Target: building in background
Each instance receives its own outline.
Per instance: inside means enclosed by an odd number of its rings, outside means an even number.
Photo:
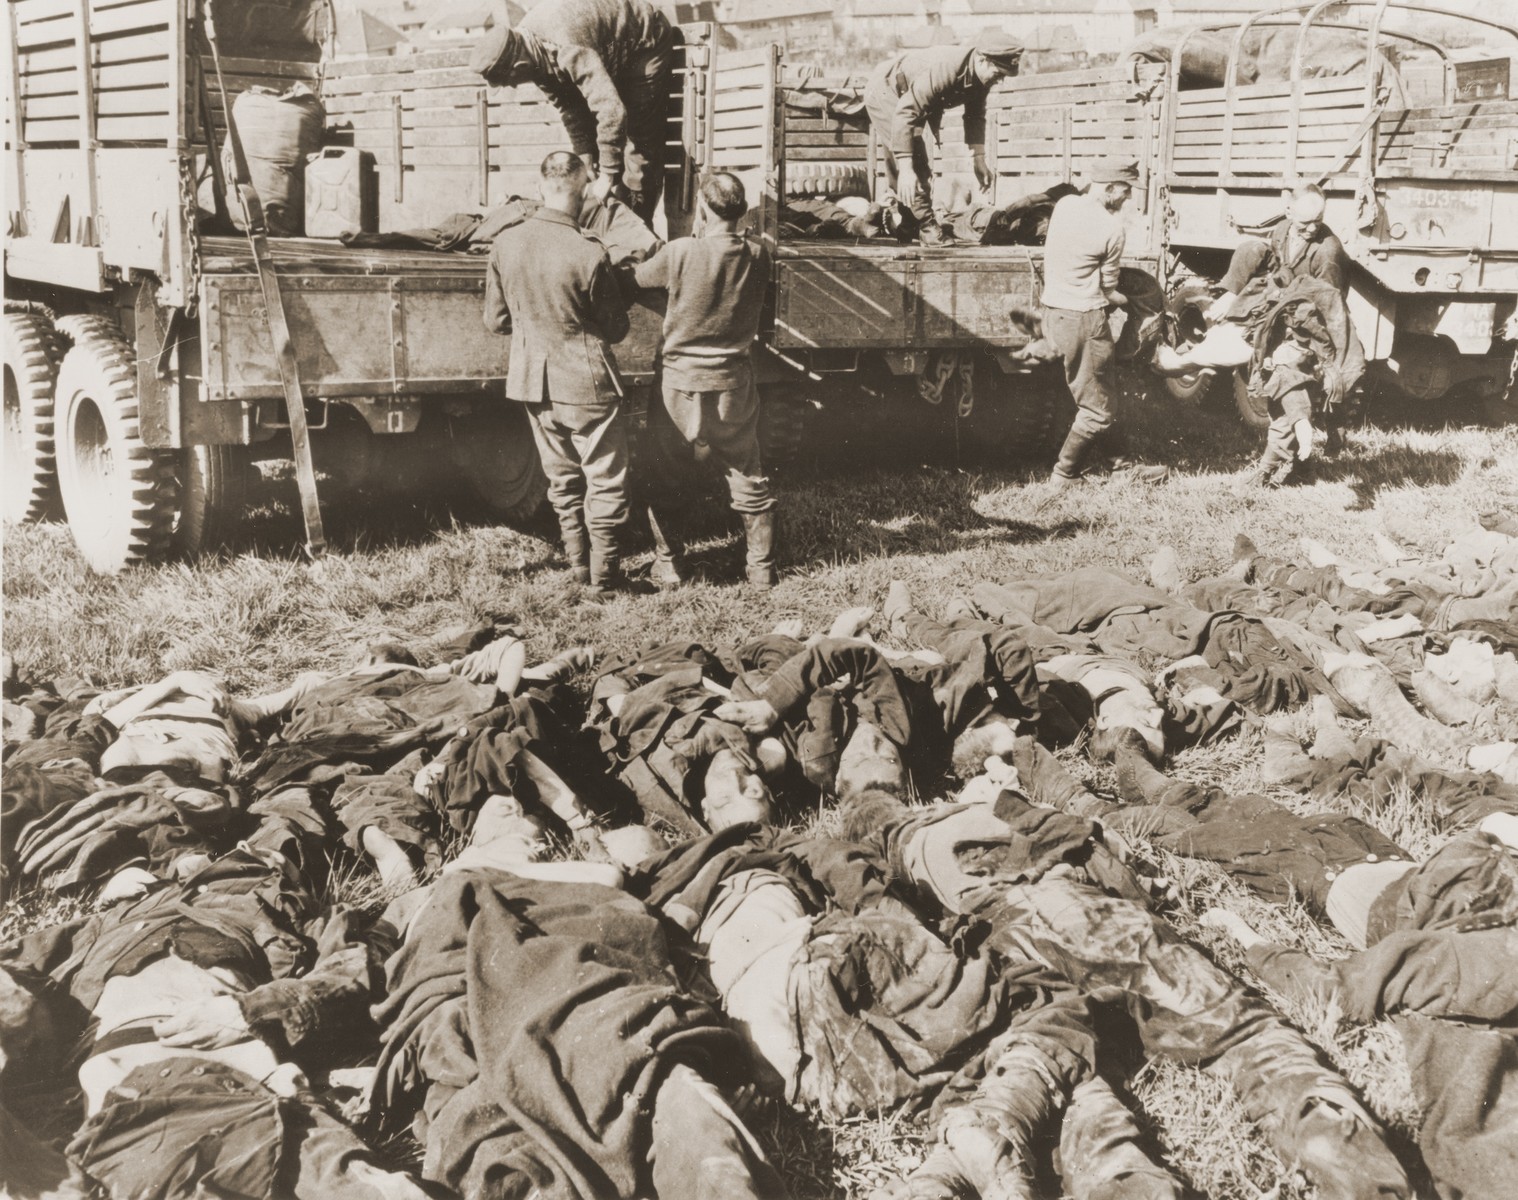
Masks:
[[[733,35],[740,46],[757,46],[769,43],[781,44],[789,59],[821,61],[833,52],[835,38],[833,5],[819,0],[725,0],[718,11],[718,19]]]
[[[411,47],[406,35],[390,24],[362,8],[337,9],[336,16],[337,56],[344,57],[392,56],[409,53]]]

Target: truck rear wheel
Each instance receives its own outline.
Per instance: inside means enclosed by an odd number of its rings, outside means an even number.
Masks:
[[[192,556],[231,542],[246,517],[253,470],[246,447],[230,445],[184,447],[178,454],[176,468],[178,511],[172,530],[172,547],[178,553]]]
[[[808,437],[809,405],[803,398],[792,394],[783,386],[767,386],[761,390],[761,401],[758,422],[758,435],[761,459],[766,469],[783,468],[796,462]]]
[[[540,510],[547,497],[547,485],[525,408],[509,400],[502,405],[479,409],[451,421],[451,448],[453,461],[471,495],[486,507],[492,515],[512,523],[526,522]]]
[[[1252,393],[1242,371],[1229,372],[1235,406],[1244,424],[1257,429],[1266,429],[1270,424],[1272,419],[1268,409],[1268,402]]]
[[[49,321],[32,313],[5,313],[4,318],[4,452],[3,518],[7,522],[37,521],[56,510],[57,488],[54,436],[54,395],[60,349]]]
[[[1054,436],[1056,408],[1065,393],[1062,376],[1053,368],[1042,368],[1027,374],[1011,375],[1003,372],[991,356],[982,354],[975,357],[973,381],[973,405],[960,433],[961,445],[978,447],[999,460],[1033,460],[1045,457],[1051,449]]]
[[[175,506],[175,482],[172,455],[145,446],[140,433],[133,354],[115,326],[100,317],[65,318],[58,327],[75,341],[59,366],[56,386],[58,483],[72,535],[88,565],[98,573],[111,574],[163,554],[168,548]]]

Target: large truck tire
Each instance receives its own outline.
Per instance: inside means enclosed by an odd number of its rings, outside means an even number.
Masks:
[[[246,447],[233,445],[185,447],[178,452],[176,466],[178,512],[172,528],[171,546],[178,555],[194,556],[232,542],[246,518],[254,470]]]
[[[870,174],[866,168],[836,163],[816,162],[796,162],[785,165],[786,197],[803,198],[827,197],[835,199],[847,197],[869,198],[870,194]]]
[[[1232,388],[1235,407],[1242,421],[1250,427],[1262,430],[1268,428],[1272,419],[1268,407],[1268,401],[1252,392],[1242,371],[1226,372],[1226,377]]]
[[[59,366],[55,389],[58,487],[73,538],[91,570],[114,575],[132,565],[162,556],[168,550],[176,507],[175,466],[172,453],[153,449],[144,444],[139,427],[134,353],[115,325],[102,317],[62,318],[58,329],[74,342]]]
[[[808,419],[810,415],[810,406],[802,397],[790,394],[785,386],[762,387],[758,424],[758,437],[762,461],[767,471],[792,465],[797,461],[808,438]]]
[[[1211,282],[1200,277],[1192,277],[1183,281],[1166,302],[1178,349],[1184,349],[1200,340],[1207,328],[1204,312],[1213,300]],[[1162,386],[1172,399],[1222,413],[1230,404],[1239,405],[1234,372],[1203,370],[1192,374],[1162,379]]]
[[[526,523],[543,507],[547,496],[547,485],[525,408],[509,401],[497,406],[480,408],[467,415],[451,418],[451,456],[471,497],[483,505],[491,515],[513,524]]]
[[[55,385],[61,349],[50,322],[37,314],[4,313],[4,453],[3,518],[6,522],[37,521],[57,512],[57,484],[54,439]]]
[[[962,419],[960,438],[961,446],[999,461],[1036,461],[1050,456],[1054,447],[1057,411],[1068,395],[1061,372],[1054,366],[1046,366],[1027,374],[1005,374],[989,355],[976,355],[973,382],[973,405],[968,416]]]

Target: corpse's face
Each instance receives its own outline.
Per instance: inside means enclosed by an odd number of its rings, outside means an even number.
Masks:
[[[770,793],[763,780],[730,751],[723,750],[714,755],[706,773],[703,813],[709,826],[715,831],[743,822],[770,823],[774,817]]]

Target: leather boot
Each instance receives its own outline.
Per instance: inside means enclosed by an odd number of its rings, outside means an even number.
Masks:
[[[654,545],[654,556],[650,572],[650,580],[660,589],[678,588],[684,581],[683,548],[673,532],[673,524],[668,513],[661,513],[651,506],[647,512],[648,522]]]
[[[568,568],[577,582],[583,585],[590,582],[588,539],[583,523],[576,519],[560,518],[561,532]]]
[[[744,513],[743,518],[747,550],[746,559],[746,572],[749,583],[757,587],[767,589],[776,585],[778,575],[775,563],[774,539],[775,527],[775,512],[771,509],[757,513]]]

